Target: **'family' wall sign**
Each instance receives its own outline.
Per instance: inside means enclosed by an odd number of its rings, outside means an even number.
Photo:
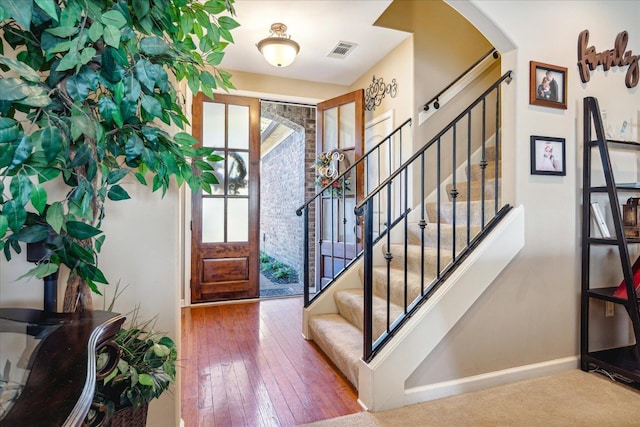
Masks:
[[[640,77],[640,55],[633,55],[631,50],[626,50],[628,39],[628,35],[627,31],[623,31],[618,34],[615,40],[614,48],[597,53],[594,46],[588,46],[589,30],[584,30],[579,34],[578,41],[578,64],[579,72],[582,82],[585,83],[590,80],[590,72],[596,69],[598,65],[602,65],[604,71],[608,70],[613,66],[624,66],[629,65],[625,79],[626,88],[632,88],[638,85]]]

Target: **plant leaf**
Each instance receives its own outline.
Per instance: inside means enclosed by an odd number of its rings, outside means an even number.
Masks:
[[[47,222],[55,232],[59,234],[61,231],[64,220],[63,207],[61,202],[55,202],[51,204],[47,210],[46,217]]]
[[[0,56],[0,63],[4,64],[10,67],[10,69],[18,74],[26,80],[35,83],[40,83],[40,77],[36,71],[28,65],[22,62],[4,56]]]
[[[44,263],[39,263],[34,272],[34,276],[39,279],[42,279],[52,274],[53,274],[59,270],[59,266],[57,264],[49,262],[42,262]]]
[[[27,243],[33,243],[40,242],[44,240],[48,237],[48,227],[41,225],[35,225],[23,228],[15,234],[15,238],[20,241]]]
[[[174,141],[179,144],[185,146],[192,146],[198,144],[198,141],[191,135],[185,132],[178,132],[174,137]]]
[[[77,221],[67,221],[66,225],[67,233],[73,237],[80,240],[84,240],[95,236],[103,232],[89,224]]]
[[[4,215],[0,214],[0,238],[1,238],[5,235],[8,228],[8,221],[6,217]]]
[[[140,19],[144,18],[149,12],[150,6],[150,2],[147,0],[133,0],[132,5],[136,16]]]
[[[53,161],[57,155],[62,149],[62,138],[60,132],[58,128],[52,126],[48,126],[43,129],[41,136],[41,144],[44,151],[45,157],[48,162]]]
[[[223,28],[227,30],[231,30],[240,26],[240,24],[232,18],[228,16],[221,16],[218,20],[218,24]]]
[[[107,194],[107,197],[111,200],[116,201],[130,199],[130,197],[128,193],[119,185],[113,185],[109,190]]]
[[[54,0],[35,0],[35,3],[49,16],[54,19],[54,21],[58,22],[58,17]]]
[[[109,284],[105,277],[101,270],[94,266],[94,265],[89,264],[85,265],[87,274],[92,281],[105,284]]]
[[[143,385],[151,387],[155,389],[155,384],[152,377],[148,374],[143,373],[138,376],[138,382]]]
[[[91,41],[95,42],[100,39],[99,38],[103,36],[104,28],[104,27],[100,22],[96,21],[94,21],[89,29],[89,30],[88,34]]]
[[[76,34],[79,30],[79,28],[74,26],[60,26],[62,27],[49,28],[45,30],[48,33],[59,38],[67,38],[71,36]]]
[[[20,131],[20,127],[18,122],[13,119],[5,117],[0,117],[0,143],[5,143],[15,141],[19,137]]]
[[[33,0],[3,0],[2,4],[2,8],[21,26],[25,29],[29,31],[31,21],[33,6]]]
[[[24,208],[17,200],[10,200],[4,204],[3,212],[2,213],[6,218],[8,222],[8,227],[16,234],[24,224],[26,220],[27,216],[26,210]]]
[[[166,54],[169,48],[169,46],[165,41],[160,38],[156,37],[148,37],[140,40],[140,49],[145,53],[149,55],[156,56]]]
[[[105,25],[103,32],[103,37],[106,44],[115,48],[119,48],[118,47],[120,43],[121,34],[120,30],[116,27],[112,25]]]
[[[13,167],[17,166],[25,162],[29,157],[33,148],[30,136],[24,134],[14,154],[13,161],[12,159],[11,166]]]
[[[143,95],[141,102],[142,108],[153,117],[157,117],[162,118],[162,108],[158,100],[153,97],[148,95]]]
[[[120,11],[115,10],[111,10],[102,14],[101,21],[105,26],[111,25],[117,29],[121,28],[127,24],[127,21]]]
[[[108,184],[115,184],[118,182],[127,175],[129,171],[126,169],[118,169],[110,172],[109,173],[106,180]]]
[[[43,213],[46,206],[47,196],[47,191],[41,186],[36,184],[32,186],[30,194],[30,200],[35,209],[41,214]]]

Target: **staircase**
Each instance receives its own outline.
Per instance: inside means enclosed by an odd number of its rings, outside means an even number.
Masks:
[[[338,223],[328,230],[324,229],[323,210],[314,209],[320,196],[344,202],[345,182],[357,168],[371,172],[371,165],[379,164],[380,144],[387,144],[386,152],[393,151],[393,134],[401,134],[406,122],[298,209],[296,213],[304,219],[305,247],[303,337],[314,340],[358,391],[360,404],[370,411],[379,411],[435,398],[429,387],[405,388],[406,381],[524,246],[524,209],[502,204],[500,193],[501,168],[500,101],[501,82],[510,82],[511,73],[507,72],[453,120],[384,179],[378,179],[356,204],[353,217]],[[346,224],[359,224],[356,257],[335,271],[328,282],[314,283],[310,271],[317,268],[307,250],[317,243],[318,236],[347,235]],[[336,186],[342,189],[341,196],[325,196]]]
[[[391,301],[388,308],[391,325],[403,315],[405,304],[405,261],[408,267],[407,276],[408,291],[406,295],[408,306],[421,295],[422,283],[430,283],[436,278],[439,266],[447,266],[452,262],[454,249],[457,255],[467,246],[468,240],[472,240],[481,231],[483,186],[485,201],[485,218],[492,218],[496,186],[495,161],[489,161],[485,163],[484,184],[481,165],[475,164],[467,168],[468,181],[456,184],[458,195],[455,202],[451,196],[452,184],[446,184],[449,201],[438,204],[434,201],[425,203],[426,225],[424,229],[424,253],[421,248],[422,230],[418,221],[409,221],[408,226],[407,251],[404,243],[378,244],[381,257],[390,252],[392,257],[389,268],[382,264],[373,267],[373,334],[374,342],[387,331],[387,301]],[[358,378],[362,355],[364,307],[362,280],[358,288],[336,290],[333,294],[338,313],[317,314],[309,316],[308,325],[310,336],[354,386],[358,389]],[[496,158],[495,147],[486,147],[485,158]],[[358,269],[360,281],[364,277],[361,265]],[[387,273],[390,278],[390,289],[387,289]],[[438,250],[438,234],[440,238],[440,250]],[[470,207],[467,213],[467,199]],[[498,168],[498,188],[500,179]]]

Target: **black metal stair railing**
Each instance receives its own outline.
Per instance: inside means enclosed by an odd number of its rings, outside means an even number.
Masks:
[[[364,289],[363,360],[368,363],[411,316],[438,288],[470,252],[511,208],[507,205],[500,207],[500,135],[501,83],[511,81],[511,72],[507,72],[441,131],[360,201],[354,210],[363,220],[363,285]],[[386,207],[384,225],[377,224],[375,209],[381,205]],[[471,172],[474,164],[479,166],[479,172]],[[472,184],[472,173],[480,176]],[[492,147],[491,159],[486,155],[490,152],[488,141]],[[392,201],[401,208],[393,208]],[[410,250],[410,241],[414,242]]]
[[[375,188],[398,166],[403,162],[402,151],[403,142],[411,143],[412,138],[404,134],[410,130],[412,120],[408,119],[351,165],[343,170],[339,174],[296,210],[296,214],[303,217],[304,224],[303,259],[303,272],[304,304],[306,308],[318,296],[361,255],[360,226],[352,208],[356,203],[357,176],[363,177],[363,196],[367,195],[369,189]],[[327,213],[323,208],[323,203],[331,207]],[[338,167],[334,166],[334,170],[338,171]],[[320,252],[326,249],[326,254]]]

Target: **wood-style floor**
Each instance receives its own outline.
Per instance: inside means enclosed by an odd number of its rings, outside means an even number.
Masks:
[[[362,411],[357,402],[357,392],[312,342],[306,341],[301,336],[303,298],[296,297],[243,303],[187,308],[182,308],[182,340],[180,360],[182,379],[182,416],[186,427],[237,426],[294,426]]]

